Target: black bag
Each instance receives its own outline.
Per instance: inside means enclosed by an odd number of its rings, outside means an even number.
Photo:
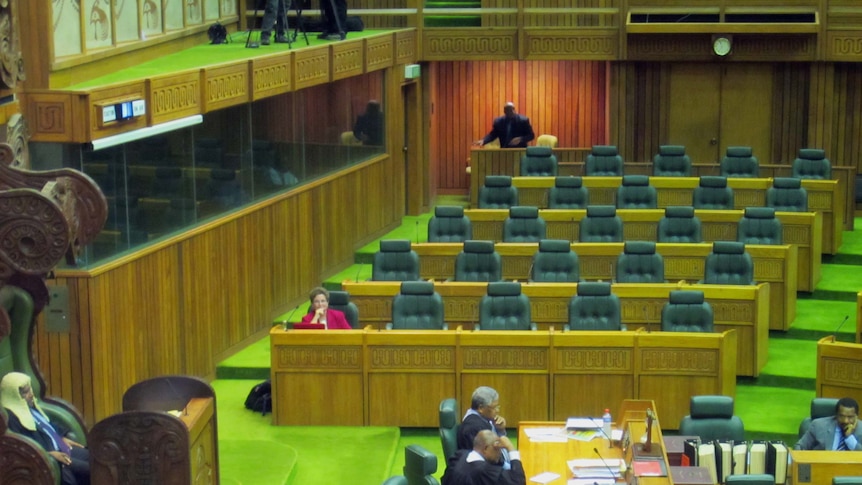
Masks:
[[[228,43],[228,35],[226,28],[218,22],[217,22],[208,28],[208,36],[212,44],[219,44]]]
[[[270,380],[266,380],[254,386],[249,393],[245,401],[245,407],[256,412],[261,412],[263,416],[272,411],[271,384]]]

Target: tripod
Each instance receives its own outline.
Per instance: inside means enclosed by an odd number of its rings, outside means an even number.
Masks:
[[[278,30],[285,32],[288,30],[287,15],[287,10],[284,6],[284,0],[259,0],[256,4],[254,14],[255,20],[262,3],[275,1],[275,12],[268,12],[266,7],[264,9],[265,13],[261,24],[267,24],[268,15],[275,15],[275,20],[271,20],[274,25],[270,25],[267,31],[269,36],[272,32],[272,27],[281,27]],[[259,48],[261,43],[252,41],[253,28],[250,25],[246,45],[247,48]],[[292,43],[296,37],[295,32],[292,40],[289,36],[284,36],[289,46],[292,50]],[[260,26],[263,30],[264,25]],[[279,37],[277,35],[276,43]],[[271,5],[266,6],[271,7]]]
[[[292,34],[288,37],[290,45],[297,40],[299,31],[301,32],[305,41],[307,46],[310,45],[302,16],[303,6],[303,0],[291,0],[291,6],[296,14],[295,16],[294,29]]]

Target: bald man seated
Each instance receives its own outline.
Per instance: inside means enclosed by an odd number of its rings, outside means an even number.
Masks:
[[[498,435],[490,430],[482,430],[475,437],[472,450],[459,450],[449,461],[445,472],[442,478],[442,485],[526,485],[525,473],[518,452],[507,437]],[[502,452],[503,448],[508,451],[511,462],[511,469],[505,469],[502,465]]]

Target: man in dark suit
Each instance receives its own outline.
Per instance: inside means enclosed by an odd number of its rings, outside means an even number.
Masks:
[[[835,416],[814,419],[807,431],[803,436],[793,447],[799,450],[807,450],[862,451],[862,431],[857,427],[859,406],[853,398],[840,398],[837,403]]]
[[[445,472],[442,478],[442,485],[522,485],[526,484],[525,472],[521,463],[519,453],[506,436],[500,437],[490,430],[482,430],[476,436],[471,450],[459,450],[449,461]],[[511,469],[505,469],[501,462],[502,452],[505,448],[508,452],[511,462]]]
[[[504,107],[504,116],[499,117],[494,119],[491,130],[483,139],[475,141],[473,145],[482,146],[496,139],[499,139],[501,148],[522,148],[527,146],[527,143],[535,138],[534,132],[528,117],[517,114],[514,103],[508,101]]]

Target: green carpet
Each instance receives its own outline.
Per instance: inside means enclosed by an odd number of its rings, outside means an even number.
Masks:
[[[823,279],[812,294],[798,294],[796,318],[788,332],[770,331],[768,362],[759,378],[738,378],[734,412],[744,421],[747,439],[781,439],[790,444],[796,442],[799,422],[809,413],[810,400],[815,396],[816,358],[816,341],[825,336],[833,335],[845,317],[850,317],[837,334],[839,341],[854,341],[856,314],[855,293],[862,288],[862,220],[856,219],[857,231],[845,232],[840,254],[824,259]],[[235,379],[251,379],[243,376],[254,375],[259,379],[267,378],[270,361],[269,340],[267,336],[219,365],[215,385],[220,396],[219,407],[220,436],[223,443],[232,432],[238,432],[237,441],[221,449],[223,476],[233,479],[243,473],[235,462],[243,460],[240,439],[249,439],[252,432],[256,440],[272,440],[299,451],[297,464],[288,484],[362,483],[379,484],[387,477],[402,474],[405,446],[416,443],[438,454],[438,479],[444,467],[437,429],[409,429],[391,430],[392,434],[377,438],[384,443],[378,456],[363,461],[362,470],[347,480],[340,481],[308,475],[307,460],[315,460],[316,465],[325,467],[334,445],[316,435],[346,435],[337,446],[352,459],[361,459],[369,450],[363,434],[389,428],[284,428],[271,426],[268,419],[242,409],[224,410],[224,394],[240,404],[255,380],[223,380],[225,375]],[[371,260],[380,243],[374,242],[357,250],[355,265],[327,279],[324,285],[337,290],[344,279],[370,279]],[[400,227],[383,238],[425,241],[429,213],[416,217],[406,217]],[[466,204],[465,198],[449,198],[437,204]],[[274,482],[260,481],[256,483],[278,483],[284,472],[271,472]],[[301,315],[308,306],[304,303],[294,315]],[[295,436],[298,429],[311,435]]]

